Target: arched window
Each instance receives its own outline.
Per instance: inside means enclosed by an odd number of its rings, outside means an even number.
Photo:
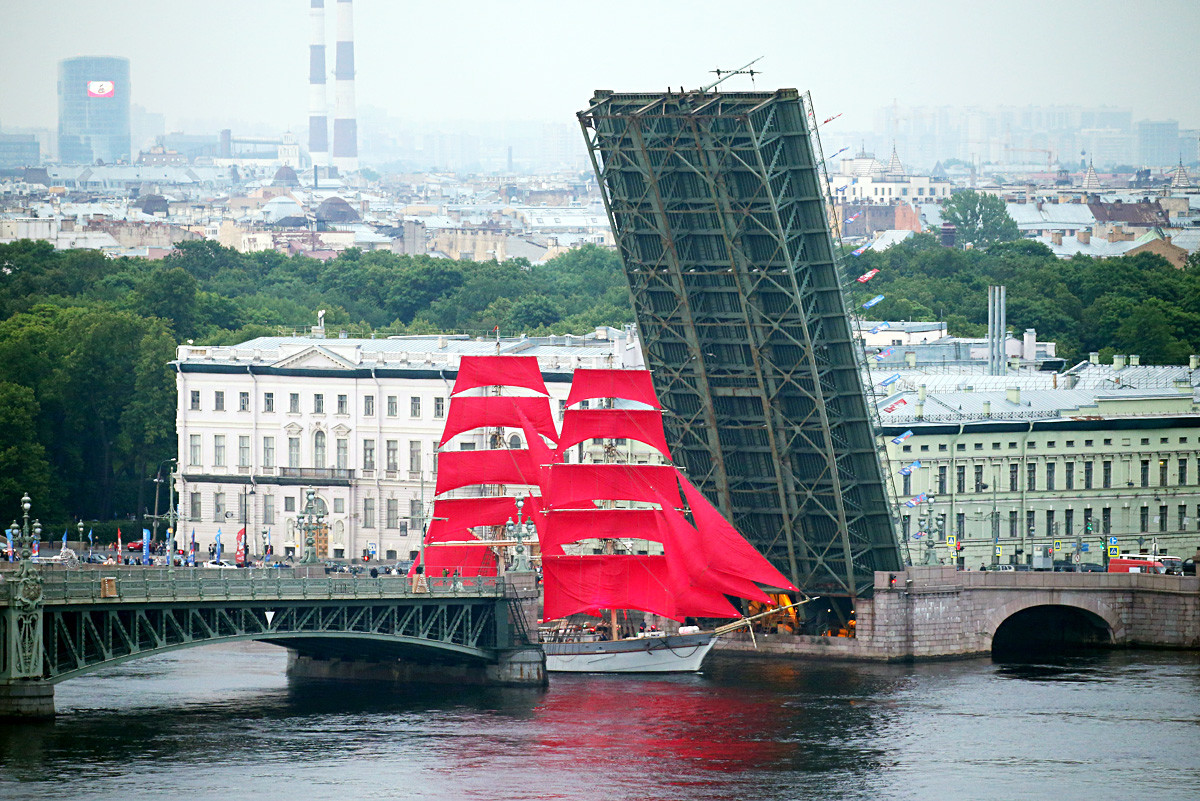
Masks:
[[[522,446],[522,441],[519,435],[513,434],[509,440],[509,449],[520,449]]]
[[[313,438],[313,466],[319,468],[324,468],[326,465],[326,434],[322,431],[315,431]]]

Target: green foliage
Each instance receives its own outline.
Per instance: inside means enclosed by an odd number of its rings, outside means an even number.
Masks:
[[[1007,212],[1003,201],[997,196],[969,190],[953,193],[942,207],[942,218],[957,227],[957,240],[959,244],[972,244],[977,247],[987,247],[994,244],[1015,240],[1020,237],[1019,229]]]
[[[887,299],[870,310],[871,319],[945,320],[953,336],[983,336],[987,325],[986,292],[990,284],[1007,286],[1007,325],[1018,335],[1026,328],[1036,328],[1039,339],[1056,341],[1058,354],[1069,362],[1081,360],[1091,351],[1106,353],[1138,353],[1144,364],[1185,364],[1187,355],[1200,352],[1200,271],[1178,270],[1158,256],[1150,254],[1104,259],[1078,256],[1069,260],[1058,260],[1040,243],[1020,240],[967,251],[938,247],[931,236],[920,235],[881,253],[867,252],[853,262],[855,273],[877,268],[882,271],[865,287],[854,286],[850,302],[861,303],[879,293]]]
[[[15,498],[29,491],[43,520],[63,520],[79,515],[106,520],[152,507],[150,479],[161,461],[174,455],[175,381],[169,364],[178,343],[229,344],[301,330],[315,323],[317,310],[326,310],[325,325],[365,333],[428,334],[455,331],[489,335],[497,327],[504,335],[579,332],[601,325],[620,325],[632,319],[621,263],[614,253],[591,245],[535,267],[522,260],[479,263],[351,249],[329,262],[271,252],[243,254],[209,241],[187,241],[161,263],[138,258],[110,259],[96,251],[56,250],[46,243],[26,240],[0,246],[0,514],[15,512]]]

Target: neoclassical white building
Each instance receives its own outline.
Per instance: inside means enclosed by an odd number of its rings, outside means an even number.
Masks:
[[[358,558],[368,551],[383,560],[415,558],[434,493],[437,449],[459,362],[463,355],[526,354],[539,358],[558,423],[575,367],[641,367],[641,353],[633,332],[601,327],[588,335],[495,340],[445,336],[423,336],[376,339],[326,338],[318,327],[310,336],[265,337],[226,347],[181,346],[172,365],[177,374],[179,547],[195,536],[201,556],[205,558],[220,529],[223,551],[232,556],[236,532],[245,526],[252,554],[261,554],[268,536],[277,556],[304,553],[297,526],[310,487],[328,527],[317,543],[321,558]],[[447,445],[455,449],[485,448],[485,432],[461,434]]]

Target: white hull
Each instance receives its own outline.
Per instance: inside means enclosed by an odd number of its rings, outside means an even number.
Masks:
[[[710,631],[694,634],[675,635],[629,639],[615,641],[543,643],[546,656],[546,669],[550,672],[606,673],[670,673],[699,671],[705,658],[716,642],[716,636]]]

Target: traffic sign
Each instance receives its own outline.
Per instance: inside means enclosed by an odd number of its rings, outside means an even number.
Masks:
[[[950,548],[954,548],[957,543],[957,537],[953,534],[948,534],[947,537],[947,544]]]
[[[1108,546],[1114,546],[1118,545],[1118,538],[1114,536],[1108,538]]]
[[[375,542],[368,542],[368,551],[372,557],[377,554],[377,546]]]
[[[1081,544],[1081,551],[1084,552],[1089,552],[1089,543],[1086,543],[1086,542]]]
[[[1119,547],[1115,545],[1110,545],[1108,548],[1108,557],[1119,557]]]
[[[1077,564],[1082,562],[1082,553],[1074,553],[1073,556],[1073,561]]]
[[[997,545],[996,547],[995,545],[995,556],[999,557],[1002,556],[1002,546]]]
[[[1061,541],[1055,540],[1053,543],[1053,549],[1056,553],[1062,551],[1062,546]]]

